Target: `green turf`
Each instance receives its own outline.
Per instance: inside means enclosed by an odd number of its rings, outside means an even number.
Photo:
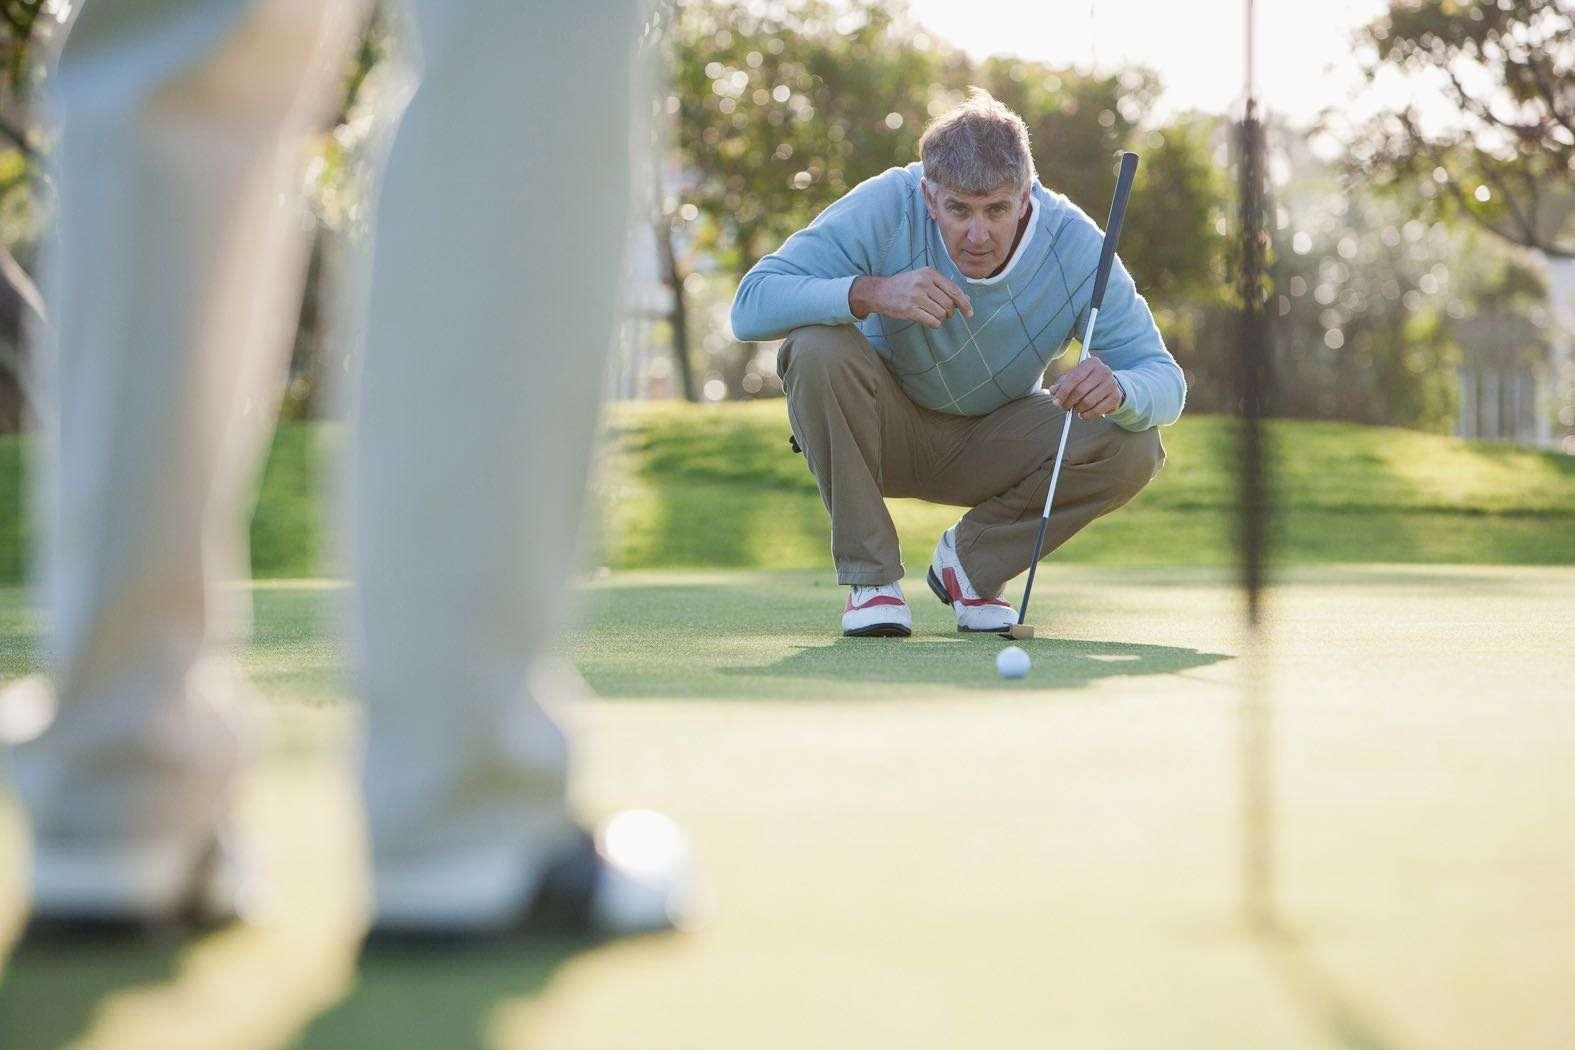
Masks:
[[[1270,427],[1278,470],[1276,550],[1289,563],[1369,562],[1516,564],[1575,563],[1575,458],[1388,428],[1285,420]],[[607,428],[612,451],[604,478],[604,502],[611,507],[605,562],[615,568],[717,567],[794,568],[825,565],[829,528],[804,460],[786,449],[787,426],[780,402],[702,409],[684,405],[614,405]],[[1138,565],[1218,565],[1230,562],[1234,459],[1231,420],[1198,415],[1164,431],[1169,461],[1153,484],[1132,503],[1073,538],[1056,556],[1063,562]],[[958,509],[894,499],[890,503],[909,564],[925,564],[938,533],[956,519]]]
[[[1389,428],[1286,421],[1271,427],[1279,466],[1277,545],[1281,560],[1294,564],[1356,563],[1575,564],[1575,458]],[[625,403],[609,408],[596,491],[604,513],[602,562],[616,569],[695,568],[804,569],[826,566],[829,526],[803,459],[787,450],[785,413],[780,400],[706,407],[675,403]],[[1230,420],[1190,415],[1164,433],[1170,460],[1154,483],[1127,507],[1075,537],[1056,555],[1060,562],[1137,565],[1222,565],[1230,562],[1233,460]],[[334,574],[326,525],[334,520],[318,497],[325,474],[342,444],[342,430],[332,425],[290,424],[280,428],[270,455],[251,532],[255,576],[298,577]],[[22,442],[0,437],[0,583],[22,578],[27,525],[22,510]],[[937,534],[954,520],[959,510],[898,499],[890,502],[909,564],[924,564]]]
[[[1031,682],[1000,679],[989,657],[1004,641],[956,634],[950,610],[927,596],[915,604],[915,636],[899,646],[882,639],[845,639],[835,633],[843,592],[815,572],[621,573],[585,588],[578,599],[589,628],[569,631],[559,645],[597,695],[610,699],[681,696],[734,700],[815,698],[830,688],[847,697],[950,695],[957,690],[1013,691],[1080,688],[1100,679],[1174,673],[1219,662],[1225,653],[1112,638],[1045,637],[1032,643],[1043,664]],[[266,580],[254,584],[255,637],[241,656],[247,674],[268,695],[285,702],[318,705],[335,702],[350,690],[335,629],[346,588],[332,581]],[[37,670],[42,647],[39,618],[19,588],[0,588],[0,676],[13,677]],[[1124,589],[1135,578],[1154,586],[1218,586],[1220,573],[1206,569],[1111,571],[1111,583]],[[1040,592],[1045,617],[1066,616],[1107,602],[1105,595]],[[1055,574],[1046,572],[1040,585],[1056,588]]]
[[[675,814],[692,836],[717,895],[716,919],[701,933],[602,945],[553,937],[433,952],[375,949],[355,964],[363,838],[352,787],[355,721],[333,624],[347,592],[333,583],[267,580],[256,585],[257,635],[242,660],[261,691],[262,760],[237,807],[282,903],[271,926],[204,937],[86,943],[29,938],[0,965],[0,1045],[12,1050],[76,1047],[537,1048],[572,1050],[656,1046],[948,1050],[961,1046],[1321,1050],[1564,1050],[1574,1025],[1575,862],[1560,831],[1575,821],[1568,631],[1575,569],[1435,566],[1304,567],[1284,573],[1267,606],[1272,645],[1258,664],[1249,659],[1226,572],[1057,565],[1047,570],[1029,678],[1004,682],[990,669],[998,638],[956,638],[939,603],[919,601],[913,639],[844,641],[834,633],[841,594],[818,572],[613,572],[582,591],[583,622],[561,645],[599,695],[564,711],[576,729],[575,798],[591,814],[642,804]],[[1245,802],[1256,797],[1270,823],[1278,927],[1256,939],[1238,921]],[[0,590],[0,674],[38,666],[37,621],[15,588]],[[0,946],[19,891],[16,817],[0,804]],[[1244,793],[1242,747],[1264,738],[1269,790]]]
[[[334,519],[321,497],[325,474],[342,445],[342,429],[332,425],[290,423],[278,428],[269,454],[250,533],[254,574],[265,577],[300,577],[318,575],[325,571],[324,549],[328,547],[329,524]],[[28,439],[0,434],[0,583],[16,583],[26,574],[34,529],[24,501],[27,493],[26,458]]]
[[[25,484],[23,466],[24,440],[12,435],[0,435],[0,583],[15,582],[23,578],[27,568],[25,561],[29,544],[30,522],[24,508]]]
[[[269,454],[249,535],[255,575],[265,577],[308,577],[324,574],[327,559],[324,551],[331,546],[329,523],[334,521],[333,508],[327,506],[322,494],[329,489],[324,476],[343,450],[343,429],[337,426],[294,423],[280,426]]]
[[[998,639],[956,634],[952,612],[924,592],[914,606],[916,635],[899,646],[883,639],[847,639],[830,632],[844,592],[816,573],[621,573],[588,594],[594,630],[571,633],[564,645],[594,690],[604,698],[699,696],[730,700],[772,698],[791,700],[827,696],[909,698],[951,694],[958,690],[1076,689],[1102,678],[1173,673],[1215,663],[1225,654],[1131,640],[1072,638],[1040,639],[1032,645],[1043,666],[1032,682],[1001,679],[994,670],[993,653],[1005,644]],[[1042,602],[1063,614],[1101,600],[1098,596],[1040,592]],[[1170,581],[1217,580],[1216,572],[1180,570],[1157,574]],[[1053,573],[1040,578],[1054,588]]]

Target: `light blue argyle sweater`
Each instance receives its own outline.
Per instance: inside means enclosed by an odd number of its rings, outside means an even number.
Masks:
[[[961,415],[982,415],[1040,388],[1047,363],[1066,349],[1069,337],[1081,338],[1103,236],[1099,227],[1071,201],[1035,182],[1031,195],[1032,216],[1013,255],[999,275],[981,279],[965,278],[950,258],[937,226],[926,210],[920,185],[922,164],[889,170],[860,184],[752,268],[742,281],[732,306],[731,325],[738,339],[750,341],[776,339],[798,326],[857,324],[913,401],[930,409]],[[1146,303],[1118,257],[1097,317],[1091,350],[1112,369],[1124,393],[1124,403],[1108,418],[1132,431],[1173,423],[1182,411],[1186,391],[1183,373],[1165,346]],[[930,265],[963,288],[971,300],[973,318],[956,311],[937,329],[872,313],[861,322],[850,312],[849,288],[857,275],[890,276]]]

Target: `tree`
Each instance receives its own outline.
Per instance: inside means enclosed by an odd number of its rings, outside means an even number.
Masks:
[[[1542,251],[1551,258],[1575,259],[1575,85],[1575,15],[1566,0],[1391,0],[1388,11],[1358,32],[1357,42],[1365,54],[1369,81],[1393,71],[1440,92],[1456,111],[1452,121],[1431,120],[1413,107],[1382,112],[1366,126],[1351,147],[1355,164],[1387,180],[1419,181],[1437,202],[1513,244]]]
[[[30,275],[37,246],[52,217],[51,185],[47,173],[50,134],[38,122],[34,99],[63,38],[61,33],[70,5],[53,0],[10,0],[0,5],[0,432],[20,427],[29,371],[24,365],[24,332],[29,326],[45,323],[43,300]],[[342,99],[337,115],[318,137],[306,173],[307,195],[320,221],[304,296],[284,413],[288,416],[309,414],[316,391],[314,381],[322,340],[322,274],[337,272],[333,260],[325,261],[325,246],[336,236],[352,236],[365,226],[378,139],[388,130],[389,115],[381,104],[388,90],[377,83],[382,73],[396,74],[387,58],[396,50],[397,20],[390,15],[386,0],[374,0],[366,25],[345,68]],[[38,396],[25,397],[35,413],[45,408]]]
[[[1065,195],[1102,224],[1114,182],[1113,166],[1116,153],[1131,143],[1141,121],[1151,110],[1162,89],[1156,74],[1138,67],[1115,73],[1086,73],[1010,58],[990,57],[977,68],[978,83],[1023,118],[1029,129],[1031,147],[1041,181]]]
[[[671,120],[671,147],[681,174],[665,195],[658,230],[673,238],[671,277],[680,318],[685,310],[685,278],[706,259],[737,278],[855,184],[889,167],[916,159],[918,137],[928,117],[949,105],[964,60],[924,39],[899,6],[868,0],[841,3],[813,0],[790,6],[723,3],[718,0],[680,0],[665,41],[670,88],[662,109]],[[754,348],[745,345],[731,357],[723,376],[734,396]]]
[[[1140,281],[1145,295],[1163,305],[1218,294],[1218,262],[1224,241],[1216,226],[1227,200],[1227,191],[1209,156],[1210,123],[1198,118],[1183,118],[1163,128],[1144,124],[1163,88],[1156,74],[1138,67],[1110,73],[1086,73],[1012,59],[988,58],[977,71],[982,86],[1024,118],[1040,180],[1065,195],[1102,225],[1113,189],[1116,154],[1123,149],[1137,149],[1143,156],[1134,188],[1135,205],[1129,212],[1122,237],[1121,258]]]
[[[1156,76],[1142,69],[1090,74],[1013,59],[989,59],[977,65],[936,42],[907,20],[901,8],[864,1],[850,5],[811,2],[791,8],[694,0],[679,5],[666,44],[671,89],[664,108],[672,120],[672,147],[681,175],[668,190],[658,229],[672,241],[669,281],[678,294],[674,321],[685,322],[689,307],[685,277],[709,264],[735,279],[854,184],[891,166],[918,159],[918,139],[928,120],[953,106],[971,83],[982,86],[1025,118],[1041,179],[1104,222],[1117,150],[1135,146],[1146,153],[1137,194],[1164,207],[1133,209],[1121,254],[1167,322],[1185,331],[1183,302],[1217,297],[1222,238],[1215,226],[1227,194],[1209,158],[1210,125],[1196,118],[1158,129],[1144,123],[1161,89]],[[723,377],[734,393],[755,349],[745,346],[724,364]]]
[[[48,198],[44,139],[33,123],[33,101],[56,42],[60,23],[57,5],[47,0],[10,0],[0,6],[0,433],[20,428],[26,402],[37,412],[42,405],[32,392],[23,358],[23,333],[29,325],[43,321],[43,302],[30,274],[34,249],[47,220]]]
[[[1402,426],[1438,432],[1451,432],[1459,418],[1460,368],[1522,368],[1545,357],[1547,337],[1542,283],[1519,251],[1470,224],[1428,215],[1414,187],[1399,186],[1380,192],[1347,164],[1319,159],[1296,128],[1271,128],[1275,164],[1291,172],[1266,212],[1271,244],[1269,312],[1276,325],[1274,368],[1279,382],[1274,410],[1284,416]],[[1228,342],[1231,320],[1223,309],[1202,312],[1196,342],[1199,352],[1186,366],[1197,378],[1188,397],[1192,408],[1208,411],[1227,408],[1229,360],[1218,348]]]

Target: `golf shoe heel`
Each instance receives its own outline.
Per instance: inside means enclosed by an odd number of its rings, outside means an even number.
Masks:
[[[976,593],[956,554],[953,531],[949,529],[940,538],[926,580],[939,600],[953,608],[958,632],[999,634],[1017,621],[1017,615],[1012,606],[999,596],[983,597]]]

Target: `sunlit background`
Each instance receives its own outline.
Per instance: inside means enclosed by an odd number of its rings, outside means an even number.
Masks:
[[[1271,583],[1261,647],[1245,638],[1236,581],[1242,228],[1239,170],[1247,23],[1243,1],[683,0],[649,5],[626,292],[594,499],[600,538],[582,593],[586,615],[560,646],[593,695],[578,707],[578,799],[589,813],[645,805],[676,817],[716,886],[716,922],[702,933],[595,947],[559,937],[443,955],[356,953],[365,871],[349,769],[357,711],[336,626],[345,587],[320,489],[343,442],[336,386],[356,364],[330,323],[348,264],[370,235],[372,165],[402,26],[394,3],[379,3],[346,70],[343,104],[302,167],[317,235],[286,396],[250,535],[258,631],[243,660],[259,691],[265,760],[241,804],[286,903],[271,928],[112,946],[19,945],[0,971],[0,1047],[203,1047],[982,1047],[1566,1050],[1575,1045],[1575,775],[1575,645],[1575,17],[1562,0],[1265,0],[1257,4],[1257,94],[1266,145],[1262,299],[1272,338],[1251,349],[1273,364]],[[827,525],[813,479],[790,447],[773,345],[738,341],[727,308],[748,268],[864,178],[915,159],[919,134],[973,84],[1024,115],[1042,181],[1102,220],[1119,149],[1143,156],[1120,250],[1190,383],[1187,414],[1163,435],[1170,461],[1147,491],[1055,553],[1034,592],[1046,625],[1030,677],[1008,685],[918,585],[916,637],[899,649],[853,648],[835,637]],[[31,279],[53,219],[42,104],[59,7],[12,0],[0,29],[0,678],[41,666],[43,614],[23,586],[31,546],[24,467],[46,406],[28,381],[26,328],[42,310]],[[21,913],[21,815],[0,808],[0,946]],[[891,501],[911,575],[956,508]],[[36,734],[48,714],[0,709],[0,740]],[[676,828],[624,825],[616,842],[671,841]]]
[[[1141,0],[1068,0],[1058,3],[1030,4],[1007,0],[980,0],[964,4],[935,0],[913,0],[910,11],[934,38],[949,42],[976,59],[1005,53],[1057,67],[1108,68],[1143,66],[1158,72],[1165,85],[1159,112],[1194,110],[1225,114],[1241,102],[1244,74],[1245,5],[1237,0],[1204,0],[1181,4],[1146,3]],[[1277,111],[1299,120],[1309,120],[1363,86],[1357,66],[1351,61],[1351,35],[1357,28],[1381,14],[1387,5],[1379,0],[1335,0],[1314,4],[1267,0],[1257,5],[1260,24],[1268,29],[1260,41],[1260,89]]]
[[[750,265],[858,180],[912,158],[924,122],[976,82],[1025,113],[1043,179],[1095,215],[1108,194],[1107,158],[1122,147],[1143,152],[1139,196],[1122,249],[1192,382],[1194,409],[1217,410],[1230,398],[1221,356],[1230,314],[1227,263],[1235,202],[1229,151],[1245,83],[1246,5],[1215,0],[1189,6],[1110,1],[1029,6],[987,0],[977,4],[918,3],[910,6],[684,4],[659,36],[672,75],[655,123],[662,154],[653,178],[654,246],[641,237],[634,256],[638,313],[614,388],[622,397],[681,395],[711,402],[776,394],[772,349],[735,344],[723,317],[737,280]],[[1555,316],[1575,293],[1575,278],[1555,247],[1568,244],[1568,130],[1553,124],[1544,155],[1507,174],[1483,168],[1483,157],[1504,152],[1506,131],[1477,114],[1463,114],[1461,98],[1495,98],[1493,63],[1420,61],[1397,48],[1382,57],[1384,3],[1344,0],[1326,5],[1258,4],[1258,96],[1267,123],[1269,191],[1281,414],[1403,426],[1575,451],[1575,367]],[[1507,215],[1537,208],[1540,246]],[[1403,113],[1426,141],[1407,147],[1396,128]],[[1549,189],[1533,205],[1522,177]],[[1475,26],[1466,4],[1457,17]]]

